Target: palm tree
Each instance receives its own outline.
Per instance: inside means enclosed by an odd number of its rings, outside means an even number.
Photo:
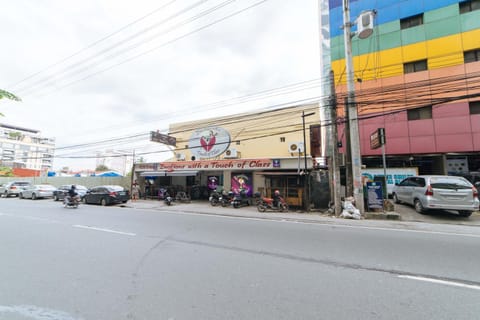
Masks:
[[[11,100],[17,101],[21,101],[21,99],[15,95],[7,91],[0,89],[0,99],[5,98],[7,98]]]

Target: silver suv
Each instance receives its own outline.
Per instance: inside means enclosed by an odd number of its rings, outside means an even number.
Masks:
[[[31,186],[31,183],[27,181],[11,181],[13,182],[9,182],[2,187],[0,196],[4,197],[8,197],[12,195],[17,196],[19,196],[20,192],[26,188]]]
[[[430,209],[454,210],[464,217],[468,217],[475,211],[479,210],[478,190],[466,179],[458,176],[447,176],[437,175],[433,176],[423,175],[409,177],[394,186],[392,194],[395,203],[404,202],[413,205],[418,213],[423,213]]]

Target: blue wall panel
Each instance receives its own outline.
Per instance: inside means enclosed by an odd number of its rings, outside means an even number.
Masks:
[[[377,25],[390,22],[424,12],[434,10],[461,2],[463,0],[350,0],[350,4],[351,10],[350,14],[352,22],[362,11],[376,9],[378,13],[376,21]],[[331,37],[335,37],[343,34],[342,30],[336,27],[343,24],[343,10],[342,6],[343,0],[329,0],[330,8]]]

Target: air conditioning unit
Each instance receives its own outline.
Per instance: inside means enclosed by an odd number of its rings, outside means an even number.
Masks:
[[[177,153],[176,155],[176,159],[179,161],[181,161],[185,160],[186,156],[185,158],[185,154],[181,153]]]
[[[225,152],[224,158],[230,158],[228,159],[238,158],[239,156],[239,154],[237,150],[233,148],[229,148],[231,149],[227,149]]]
[[[304,146],[303,142],[294,142],[289,144],[289,152],[292,153],[303,153],[304,151]]]

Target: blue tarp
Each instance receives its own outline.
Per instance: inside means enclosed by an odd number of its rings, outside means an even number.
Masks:
[[[96,176],[99,177],[119,177],[123,176],[119,173],[114,171],[107,171],[105,172],[100,173],[94,175]]]

